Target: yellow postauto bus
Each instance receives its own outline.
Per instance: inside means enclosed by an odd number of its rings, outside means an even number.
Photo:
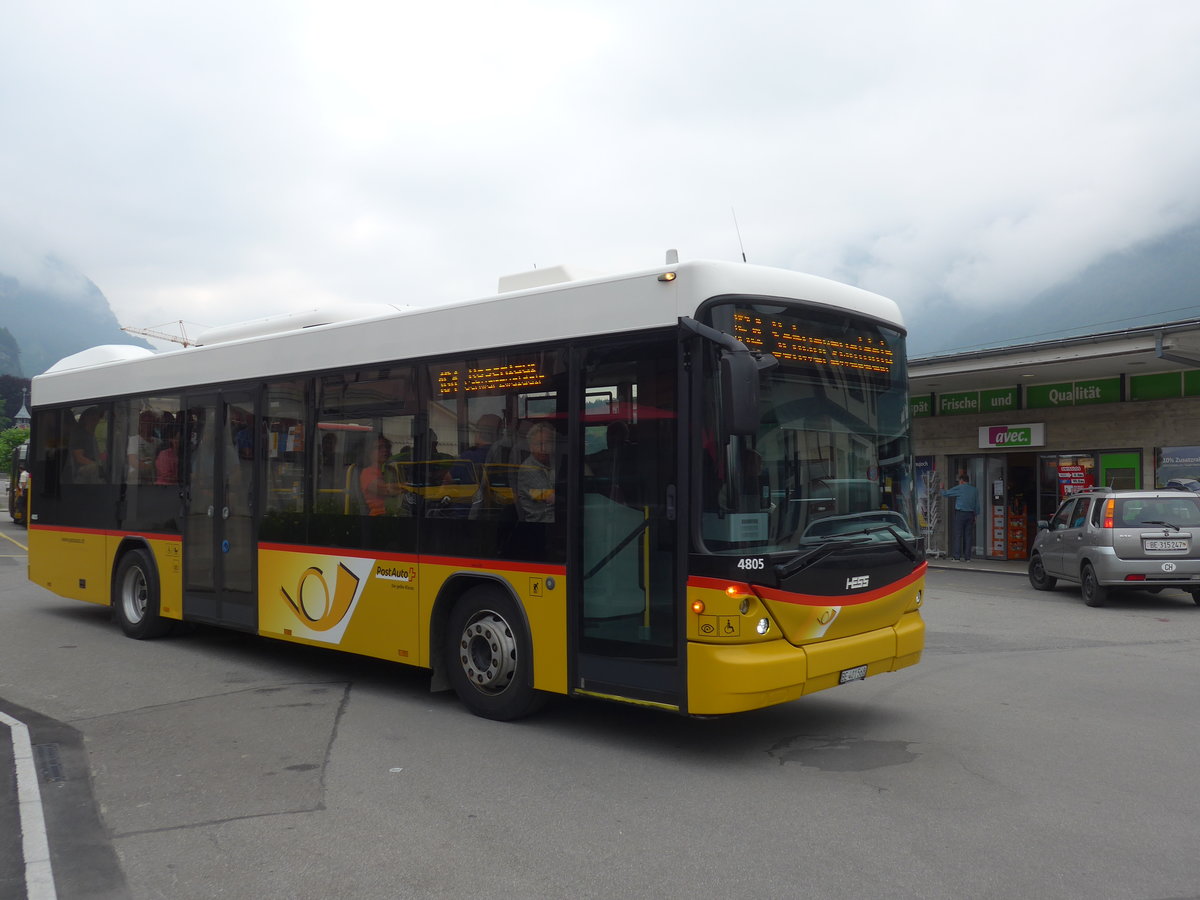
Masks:
[[[501,720],[527,715],[551,695],[592,696],[703,716],[755,709],[912,665],[922,656],[925,563],[915,524],[903,326],[894,302],[814,276],[743,264],[671,261],[664,266],[612,277],[571,280],[568,270],[548,269],[503,279],[498,295],[439,307],[405,308],[347,322],[315,314],[213,331],[195,346],[159,353],[128,346],[99,347],[74,355],[34,379],[29,571],[32,581],[61,596],[109,606],[124,633],[139,640],[162,635],[178,622],[205,623],[430,669],[433,689],[452,688],[474,713]]]

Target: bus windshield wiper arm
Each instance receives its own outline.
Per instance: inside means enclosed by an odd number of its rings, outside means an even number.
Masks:
[[[918,554],[910,545],[906,539],[897,531],[894,525],[888,524],[883,524],[875,527],[863,529],[862,534],[868,534],[875,533],[886,530],[891,534],[901,548],[905,555],[915,562],[920,562]]]
[[[814,548],[808,552],[787,563],[776,566],[776,573],[779,578],[786,578],[840,549],[850,546],[860,545],[865,541],[855,538],[853,539],[841,539],[828,541]]]

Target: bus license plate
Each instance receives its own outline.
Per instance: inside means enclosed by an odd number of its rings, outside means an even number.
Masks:
[[[1188,550],[1189,546],[1188,541],[1184,540],[1154,539],[1147,539],[1143,541],[1145,550]]]
[[[863,665],[856,667],[840,671],[839,684],[845,684],[851,682],[865,679],[867,676],[868,665]]]

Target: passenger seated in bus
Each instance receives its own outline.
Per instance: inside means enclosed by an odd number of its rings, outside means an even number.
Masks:
[[[498,415],[489,413],[480,416],[474,427],[474,440],[471,446],[462,452],[459,458],[469,464],[458,463],[452,470],[452,479],[457,483],[477,482],[492,448],[498,437],[502,422]]]
[[[530,452],[520,467],[517,477],[517,501],[521,520],[527,522],[554,523],[555,483],[554,455],[557,435],[553,427],[545,422],[535,422],[527,434]]]
[[[156,422],[154,412],[145,409],[139,415],[137,432],[129,436],[127,443],[127,484],[151,484],[155,479],[155,463],[157,452],[157,437],[155,433]]]
[[[96,406],[86,409],[72,430],[69,443],[72,468],[75,483],[99,483],[102,478],[100,454],[94,431],[104,414],[101,407]]]
[[[166,445],[157,455],[155,461],[155,485],[174,485],[179,483],[179,453],[180,439],[177,431],[172,430],[168,435]]]
[[[391,456],[392,442],[383,435],[379,433],[376,444],[376,458],[372,465],[365,467],[359,475],[360,487],[369,516],[381,516],[387,513],[387,498],[396,496],[400,489],[398,484],[387,480],[385,476],[385,470]]]

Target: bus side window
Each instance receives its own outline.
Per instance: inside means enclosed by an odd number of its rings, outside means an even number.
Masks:
[[[265,447],[263,452],[266,458],[266,508],[268,512],[301,513],[304,508],[304,488],[308,457],[304,429],[307,404],[306,393],[307,382],[299,380],[268,384],[266,408],[269,412],[265,420]]]

